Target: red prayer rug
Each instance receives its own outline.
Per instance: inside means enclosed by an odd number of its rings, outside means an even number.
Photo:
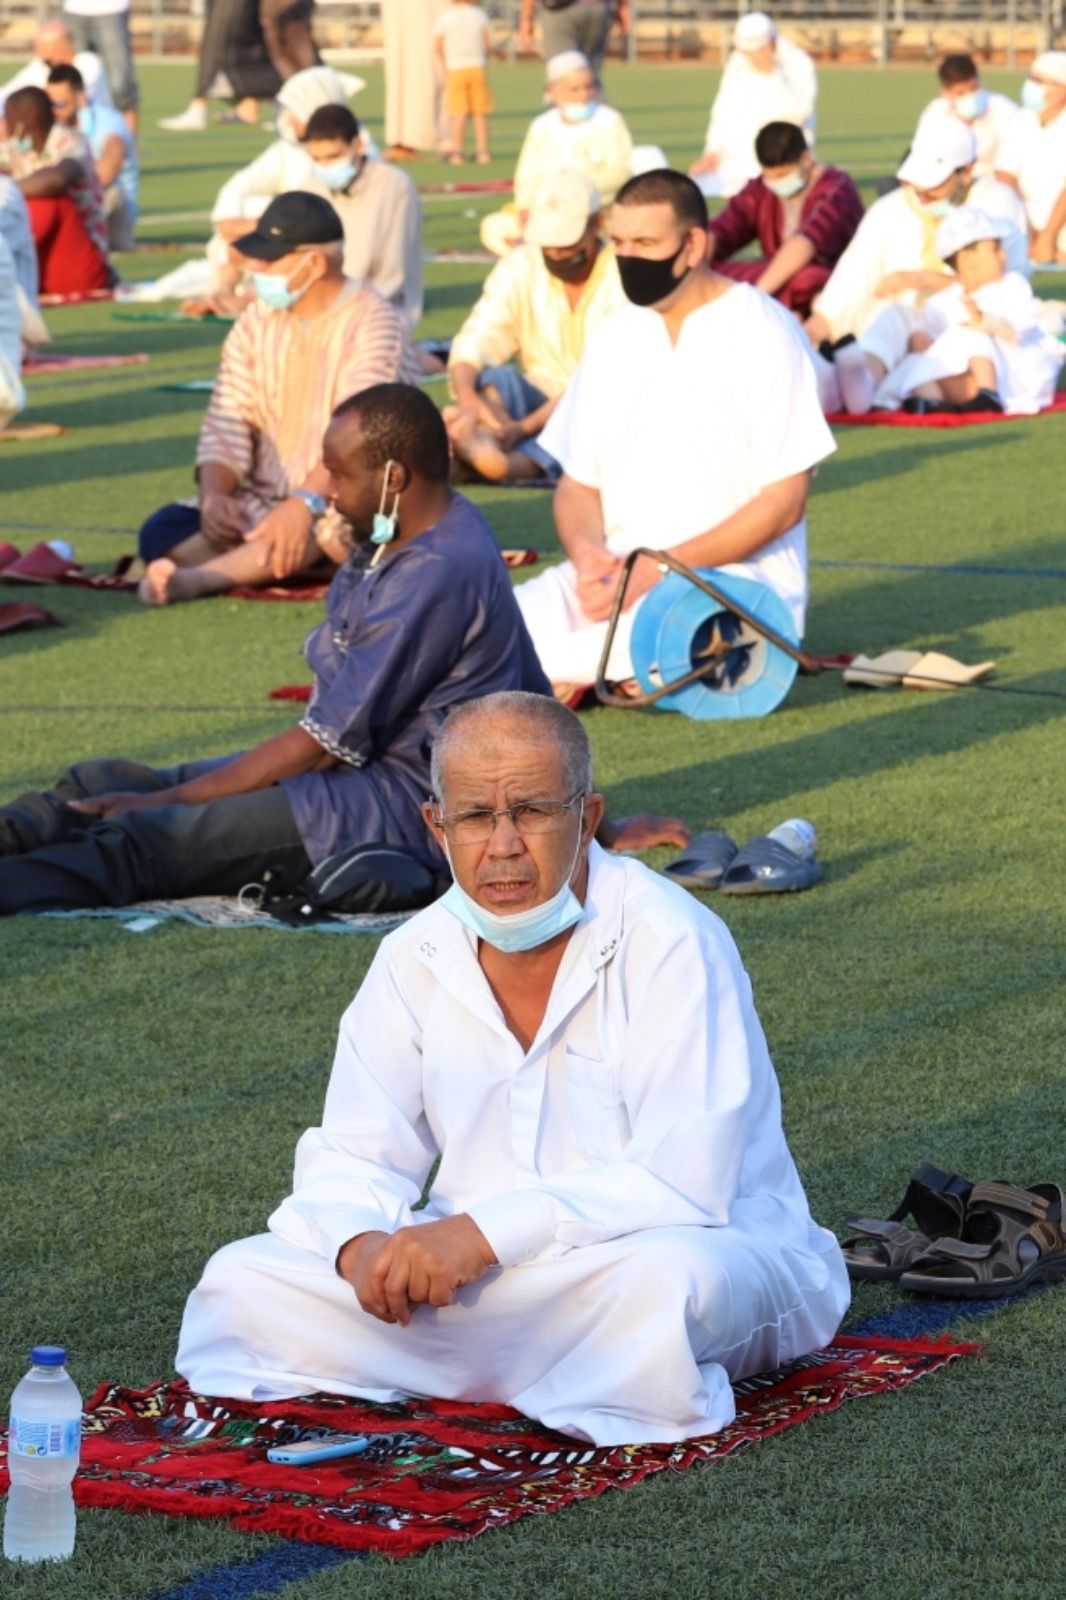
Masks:
[[[720,1459],[855,1398],[882,1396],[981,1348],[974,1344],[841,1336],[824,1350],[736,1385],[737,1419],[720,1433],[680,1443],[595,1449],[543,1428],[507,1406],[424,1399],[383,1406],[328,1394],[274,1403],[211,1400],[192,1394],[182,1380],[138,1390],[104,1384],[87,1406],[75,1497],[79,1505],[226,1519],[234,1529],[400,1557],[595,1496],[610,1488],[627,1488],[655,1473]],[[319,1433],[369,1434],[373,1442],[364,1454],[301,1468],[268,1463],[266,1449]],[[0,1445],[0,1489],[6,1488],[6,1445]]]
[[[825,420],[832,426],[845,425],[935,428],[954,428],[980,424],[1026,421],[1033,418],[1019,415],[1010,416],[1000,412],[940,413],[914,415],[901,411],[875,411],[864,414],[828,413]],[[1033,415],[1043,416],[1066,411],[1066,392],[1059,392],[1052,404]]]
[[[24,376],[45,375],[52,373],[64,373],[76,371],[114,368],[145,364],[151,359],[147,353],[81,355],[47,351],[43,352],[27,351],[23,356],[22,371]]]

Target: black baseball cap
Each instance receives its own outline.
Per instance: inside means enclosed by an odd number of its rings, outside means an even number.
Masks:
[[[301,191],[292,191],[276,197],[264,211],[253,231],[234,242],[234,248],[241,254],[256,260],[271,262],[279,260],[299,246],[322,245],[343,240],[343,227],[337,212],[328,201],[317,195]]]

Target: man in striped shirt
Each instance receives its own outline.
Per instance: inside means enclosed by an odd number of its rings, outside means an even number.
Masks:
[[[138,546],[148,566],[140,591],[143,602],[159,606],[244,585],[270,584],[321,561],[322,552],[314,530],[327,511],[328,475],[321,458],[322,439],[331,414],[340,402],[381,381],[417,382],[420,370],[399,312],[376,293],[343,275],[343,225],[328,201],[311,193],[295,192],[279,196],[235,248],[247,259],[257,296],[225,340],[218,379],[201,430],[196,463],[198,498],[161,507],[142,527]]]

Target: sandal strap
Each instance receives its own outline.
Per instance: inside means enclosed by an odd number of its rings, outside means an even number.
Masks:
[[[975,1184],[971,1192],[967,1210],[976,1208],[1005,1209],[1021,1212],[1038,1221],[1046,1221],[1050,1207],[1050,1201],[1044,1196],[1001,1181],[989,1181]]]
[[[858,1233],[892,1244],[908,1244],[913,1240],[927,1237],[892,1219],[879,1219],[850,1216],[845,1219],[846,1226],[853,1229]]]
[[[999,1251],[999,1241],[982,1244],[946,1237],[933,1242],[925,1252],[913,1263],[914,1267],[940,1262],[947,1259],[969,1262],[983,1261]]]

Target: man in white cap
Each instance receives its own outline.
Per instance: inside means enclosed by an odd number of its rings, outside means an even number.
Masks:
[[[625,38],[630,28],[630,0],[538,0],[521,0],[518,35],[519,50],[529,53],[533,48],[533,27],[535,14],[541,31],[541,52],[546,61],[562,53],[576,51],[584,55],[597,75],[601,71],[612,24],[616,23],[620,34]]]
[[[999,163],[999,153],[1009,130],[1019,113],[1019,107],[1008,96],[990,91],[982,84],[977,64],[971,54],[959,52],[946,55],[938,68],[940,94],[924,108],[916,128],[916,141],[931,132],[946,118],[959,118],[974,131],[977,150],[974,171],[977,177],[992,175]]]
[[[1031,236],[1030,257],[1035,262],[1066,261],[1066,50],[1046,51],[1034,58],[1022,91],[1023,112],[1015,122],[999,156],[996,175],[1017,190],[1025,204]]]
[[[972,130],[962,119],[949,117],[918,138],[896,174],[901,186],[876,201],[866,212],[852,240],[816,301],[806,328],[814,346],[860,335],[887,301],[914,308],[923,297],[949,286],[953,280],[936,249],[936,228],[955,206],[973,205],[1009,225],[1005,240],[1010,269],[1028,274],[1028,253],[1024,212],[1018,197],[1008,186],[992,178],[973,178],[977,144]]]
[[[455,455],[482,477],[497,481],[559,475],[559,464],[538,438],[578,366],[591,332],[625,303],[613,253],[601,238],[601,199],[594,185],[580,172],[564,171],[544,180],[533,196],[524,243],[501,260],[490,273],[481,296],[450,346],[449,375],[455,403],[444,412]]]
[[[515,172],[513,202],[484,218],[480,229],[483,245],[499,256],[520,243],[533,194],[544,179],[565,169],[581,172],[597,187],[603,206],[608,209],[620,187],[632,173],[633,144],[629,130],[620,113],[603,102],[601,86],[587,58],[581,52],[570,50],[546,61],[547,94],[552,105],[532,121],[526,133]]]
[[[772,121],[790,122],[802,127],[809,146],[813,146],[817,81],[813,59],[796,44],[780,35],[768,14],[755,11],[740,17],[734,30],[732,52],[725,66],[717,95],[712,107],[703,154],[689,170],[707,196],[732,196],[761,171],[754,144],[759,130]]]
[[[855,415],[878,409],[926,412],[1031,414],[1050,404],[1066,352],[1056,338],[1041,329],[1040,307],[1025,276],[1008,270],[1003,241],[1010,225],[967,205],[952,211],[936,228],[936,249],[955,276],[952,285],[933,296],[917,313],[900,306],[887,306],[876,316],[860,340],[838,351],[834,366],[845,409]]]
[[[609,226],[627,305],[597,331],[542,441],[564,466],[554,503],[556,529],[567,560],[517,589],[518,602],[544,669],[561,699],[594,682],[627,553],[640,546],[665,550],[690,567],[712,567],[761,581],[788,605],[798,637],[802,636],[807,598],[806,503],[814,468],[836,448],[821,413],[808,349],[795,318],[770,296],[717,274],[708,264],[707,204],[691,177],[664,168],[631,179],[618,195]],[[656,560],[642,557],[633,569],[607,669],[608,680],[622,683],[634,675],[629,640],[641,599],[664,575]]]

